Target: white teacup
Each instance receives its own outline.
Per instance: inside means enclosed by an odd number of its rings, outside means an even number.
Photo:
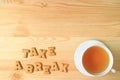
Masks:
[[[90,40],[85,42],[84,42],[80,44],[80,45],[76,50],[74,57],[75,65],[78,70],[85,75],[90,76],[95,76],[93,77],[99,76],[103,76],[107,74],[112,68],[113,64],[113,57],[111,51],[105,46],[106,45],[101,42],[96,40]],[[109,58],[109,62],[106,68],[104,68],[106,69],[102,71],[102,72],[94,74],[91,73],[86,70],[83,64],[83,60],[82,62],[83,58],[83,56],[85,52],[88,48],[89,48],[93,46],[97,46],[103,48],[106,52]]]

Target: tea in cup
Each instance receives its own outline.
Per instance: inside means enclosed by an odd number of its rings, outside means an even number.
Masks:
[[[102,76],[106,74],[112,69],[113,63],[113,57],[111,52],[104,43],[101,42],[96,40],[91,40],[84,42],[81,44],[80,45],[76,50],[74,57],[75,65],[80,72],[88,76]]]

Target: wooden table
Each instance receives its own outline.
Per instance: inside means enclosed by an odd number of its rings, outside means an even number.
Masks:
[[[0,0],[0,79],[3,80],[83,80],[81,79],[88,80],[120,80],[120,1],[118,0],[101,0],[103,1],[97,0],[52,0]],[[76,49],[79,45],[81,43],[85,41],[91,39],[95,39],[99,40],[103,42],[109,47],[113,54],[114,58],[114,63],[113,68],[116,69],[116,73],[112,73],[110,72],[106,75],[102,77],[91,77],[85,76],[79,72],[76,68],[74,64],[74,54]],[[49,75],[43,74],[43,71],[37,72],[35,72],[31,74],[25,72],[25,70],[19,71],[21,70],[15,71],[14,69],[16,60],[20,60],[24,65],[30,63],[28,64],[33,64],[37,61],[42,61],[44,65],[45,64],[51,64],[51,62],[57,61],[58,63],[62,63],[64,62],[69,64],[68,71],[67,73],[60,72],[58,71],[52,72]],[[22,49],[26,48],[29,49],[33,47],[35,47],[38,49],[42,49],[42,48],[46,49],[51,46],[55,46],[56,56],[51,57],[47,55],[47,59],[41,59],[36,57],[34,58],[26,58],[28,59],[23,58],[23,54]]]

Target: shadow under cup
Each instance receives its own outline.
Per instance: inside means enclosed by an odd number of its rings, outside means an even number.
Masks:
[[[102,76],[106,74],[111,70],[113,63],[113,57],[111,52],[102,42],[95,40],[90,40],[88,41],[87,41],[81,44],[76,50],[74,58],[75,62],[75,65],[80,72],[88,76]]]

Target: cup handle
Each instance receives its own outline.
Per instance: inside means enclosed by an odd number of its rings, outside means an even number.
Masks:
[[[116,73],[116,71],[113,67],[111,70],[112,73]]]

